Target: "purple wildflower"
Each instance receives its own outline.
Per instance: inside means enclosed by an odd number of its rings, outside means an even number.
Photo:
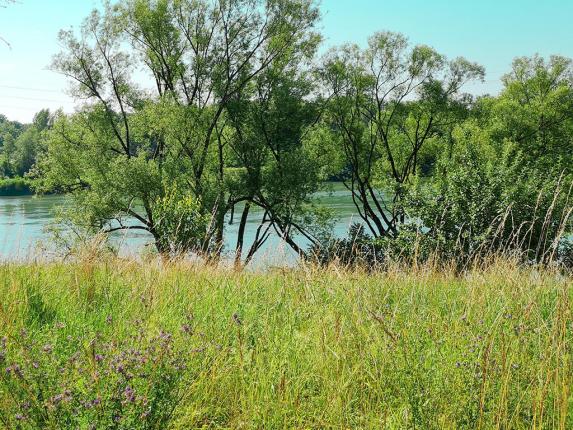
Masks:
[[[5,370],[5,371],[8,377],[9,376],[13,373],[15,375],[19,377],[23,377],[23,374],[21,369],[19,365],[17,364],[13,364],[12,366],[8,366]]]
[[[50,401],[51,403],[55,405],[56,405],[60,403],[64,400],[64,395],[62,394],[58,394],[54,396],[50,399]]]
[[[123,394],[127,403],[134,403],[136,398],[135,395],[135,391],[129,386],[127,386],[124,391]]]
[[[165,341],[170,341],[172,337],[172,335],[168,333],[161,330],[159,335],[160,339],[161,339]]]

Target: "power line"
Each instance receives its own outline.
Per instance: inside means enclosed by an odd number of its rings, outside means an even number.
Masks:
[[[36,108],[19,106],[7,105],[0,105],[0,109],[12,109],[25,111],[34,112],[38,112],[34,109]]]
[[[62,100],[46,99],[34,98],[30,97],[12,96],[6,96],[2,95],[1,94],[0,99],[1,100],[5,99],[9,101],[9,99],[23,100],[30,101],[46,102],[61,103],[66,103],[70,101],[68,100]]]
[[[12,89],[30,91],[48,92],[51,93],[57,93],[61,94],[62,92],[63,91],[46,89],[37,88],[14,86],[0,85],[0,88]]]

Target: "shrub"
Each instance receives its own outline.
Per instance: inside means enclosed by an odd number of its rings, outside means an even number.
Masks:
[[[409,195],[408,213],[419,222],[419,233],[416,237],[426,250],[434,250],[434,255],[445,261],[469,261],[496,253],[517,254],[524,262],[547,263],[556,256],[559,242],[572,228],[570,213],[571,207],[570,196],[573,177],[565,175],[547,175],[544,171],[533,169],[523,169],[523,156],[509,143],[501,154],[487,133],[470,123],[456,131],[456,146],[452,155],[444,154],[437,169],[438,173],[430,181],[419,184]]]

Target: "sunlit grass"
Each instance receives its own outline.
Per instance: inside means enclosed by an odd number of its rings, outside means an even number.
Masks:
[[[425,268],[395,268],[380,274],[326,270],[304,269],[256,273],[240,273],[182,263],[137,263],[115,260],[94,263],[9,265],[0,266],[0,331],[6,336],[0,381],[0,422],[7,428],[84,428],[232,428],[485,428],[573,428],[573,352],[572,281],[562,274],[519,268],[507,261],[462,275]],[[147,356],[145,367],[132,363],[134,357]],[[149,409],[170,410],[158,419]]]

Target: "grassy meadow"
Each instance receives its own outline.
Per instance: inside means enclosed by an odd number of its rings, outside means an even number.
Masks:
[[[309,429],[341,428],[436,429],[573,429],[573,286],[571,278],[558,273],[521,268],[503,261],[461,275],[429,268],[393,268],[378,274],[304,268],[257,273],[240,273],[185,263],[135,262],[105,259],[72,263],[4,264],[0,268],[0,427],[8,429],[103,429],[280,428]]]

